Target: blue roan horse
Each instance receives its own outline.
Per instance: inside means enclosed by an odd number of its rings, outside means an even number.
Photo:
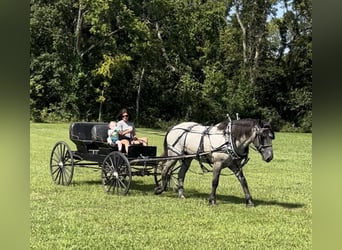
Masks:
[[[254,206],[242,168],[248,161],[249,146],[252,142],[264,161],[269,162],[273,159],[272,141],[275,137],[269,122],[263,120],[253,119],[239,119],[241,120],[225,121],[213,126],[206,126],[193,122],[183,122],[173,127],[167,132],[164,142],[164,156],[168,160],[162,161],[162,184],[155,189],[155,194],[160,194],[166,189],[169,179],[168,175],[178,160],[177,156],[181,156],[194,155],[194,157],[185,157],[180,160],[181,163],[178,174],[178,196],[184,199],[184,181],[187,170],[188,171],[191,161],[195,158],[201,163],[202,160],[212,165],[213,169],[212,190],[209,199],[210,204],[216,204],[216,190],[219,183],[219,178],[221,171],[224,167],[228,167],[235,175],[239,181],[245,194],[247,206]]]

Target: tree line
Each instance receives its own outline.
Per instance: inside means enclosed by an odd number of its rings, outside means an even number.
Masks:
[[[242,117],[255,117],[271,120],[274,127],[278,130],[311,132],[312,128],[312,1],[306,0],[166,0],[30,0],[30,25],[31,39],[30,62],[30,108],[31,120],[43,122],[80,120],[89,121],[108,121],[114,119],[119,110],[124,107],[129,108],[139,126],[160,127],[180,121],[189,120],[212,124],[225,119],[227,112],[234,119],[237,112]]]

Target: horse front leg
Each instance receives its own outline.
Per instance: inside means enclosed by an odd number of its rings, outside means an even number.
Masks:
[[[254,206],[250,192],[248,186],[246,179],[243,173],[242,169],[239,170],[239,171],[235,173],[235,174],[241,185],[245,195],[246,202],[246,206]]]
[[[219,183],[219,179],[221,171],[221,166],[215,166],[214,164],[213,170],[212,187],[211,193],[210,193],[209,197],[209,201],[210,205],[216,205],[216,191]]]
[[[191,163],[192,159],[184,159],[186,160],[182,160],[182,161],[179,172],[178,173],[178,197],[181,198],[185,198],[184,193],[184,183],[185,177]]]

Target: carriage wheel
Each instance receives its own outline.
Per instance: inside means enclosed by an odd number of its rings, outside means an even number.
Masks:
[[[70,184],[73,177],[74,169],[74,161],[72,152],[69,147],[65,142],[61,141],[56,143],[52,151],[50,159],[50,168],[52,179],[56,184],[61,185],[68,185]]]
[[[174,191],[177,191],[178,189],[178,172],[180,167],[179,166],[177,167],[173,167],[168,171],[170,172],[166,175],[167,177],[167,182],[166,189],[170,188],[171,189]],[[154,176],[155,184],[156,188],[161,187],[162,183],[161,172],[162,174],[162,167],[159,163],[154,169]]]
[[[114,193],[122,195],[126,195],[128,193],[132,177],[130,164],[126,156],[120,152],[114,151],[107,155],[103,162],[102,169],[102,181],[104,188],[107,193]]]

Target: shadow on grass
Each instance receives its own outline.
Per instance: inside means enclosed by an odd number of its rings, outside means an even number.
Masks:
[[[255,207],[260,206],[278,206],[290,209],[295,209],[305,207],[305,204],[299,203],[292,203],[284,202],[273,200],[267,200],[253,199],[253,200]],[[216,195],[217,204],[241,204],[245,205],[246,203],[245,198],[231,195]],[[201,193],[194,190],[188,190],[190,191],[186,192],[185,196],[189,198],[195,198],[204,199],[208,200],[209,196],[209,193]]]
[[[155,186],[154,184],[147,184],[145,183],[141,180],[132,180],[130,190],[138,192],[144,192],[144,193],[148,192],[152,194],[154,194],[154,190]]]
[[[276,206],[283,207],[289,209],[295,209],[305,207],[305,204],[299,203],[292,203],[284,202],[273,200],[269,200],[253,199],[255,207],[260,206]],[[136,180],[132,179],[130,188],[129,193],[136,193],[134,194],[143,193],[147,193],[154,194],[154,190],[155,186],[154,184],[147,184],[142,180]],[[231,195],[216,195],[217,204],[240,204],[245,205],[245,198]],[[192,189],[190,190],[186,190],[185,195],[188,199],[195,199],[208,200],[209,193],[202,193]],[[97,180],[90,180],[76,181],[71,185],[102,185],[101,179]],[[177,199],[179,199],[176,192],[170,189],[169,189],[161,194],[161,196]]]
[[[147,184],[142,180],[136,180],[132,179],[130,186],[129,192],[140,192],[144,193],[149,192],[152,194],[154,193],[155,184]],[[84,186],[82,185],[89,186],[95,186],[102,185],[102,181],[100,178],[97,180],[76,180],[72,182],[71,186]]]
[[[90,185],[90,186],[97,185],[102,185],[102,180],[100,179],[98,180],[81,180],[73,181],[71,185],[75,186]]]

